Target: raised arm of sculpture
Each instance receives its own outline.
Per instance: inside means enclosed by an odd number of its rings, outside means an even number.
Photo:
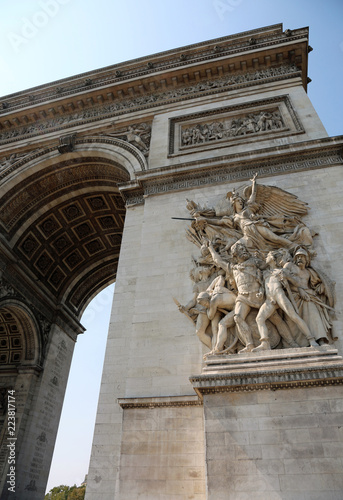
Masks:
[[[251,193],[249,198],[247,202],[250,205],[256,202],[256,196],[257,192],[256,185],[256,179],[258,174],[256,172],[251,180],[252,184],[251,189]]]
[[[225,271],[228,272],[230,269],[230,264],[229,262],[224,260],[215,250],[212,243],[209,241],[207,241],[206,244],[211,254],[213,260],[216,265],[221,268]]]

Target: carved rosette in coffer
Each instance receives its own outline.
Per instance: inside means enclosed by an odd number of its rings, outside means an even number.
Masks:
[[[245,143],[247,139],[251,142],[279,138],[283,136],[288,137],[293,134],[303,133],[304,129],[292,106],[289,96],[284,95],[277,97],[231,106],[209,110],[180,117],[171,120],[169,151],[169,155],[190,153],[198,149],[217,148]]]

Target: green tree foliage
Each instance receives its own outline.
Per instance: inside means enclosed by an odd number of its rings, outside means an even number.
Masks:
[[[51,489],[50,492],[45,495],[44,500],[84,500],[85,494],[85,486],[78,487],[75,485],[71,487],[65,485],[61,485]]]

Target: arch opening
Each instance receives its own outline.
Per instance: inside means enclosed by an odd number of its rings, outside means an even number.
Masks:
[[[77,143],[73,152],[61,154],[50,151],[33,159],[29,158],[26,167],[19,165],[17,175],[12,171],[8,178],[0,187],[0,223],[6,238],[15,256],[29,271],[36,285],[43,288],[56,305],[64,304],[78,320],[91,299],[102,289],[115,281],[125,217],[125,204],[119,191],[119,185],[132,179],[135,173],[144,167],[141,152],[119,140],[106,141],[100,138],[82,138]]]

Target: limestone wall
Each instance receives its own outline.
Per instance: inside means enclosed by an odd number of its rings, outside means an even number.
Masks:
[[[153,498],[180,500],[186,498],[192,498],[196,500],[204,500],[206,496],[206,483],[203,424],[203,407],[180,406],[174,407],[133,408],[124,410],[121,455],[121,463],[119,477],[119,495],[122,500],[130,500],[134,497],[149,500]]]
[[[341,387],[297,389],[216,394],[204,396],[206,447],[206,461],[208,473],[208,500],[243,500],[250,498],[257,500],[319,500],[327,499],[338,500],[342,499],[343,483],[342,467],[343,449],[342,414],[343,390]]]

